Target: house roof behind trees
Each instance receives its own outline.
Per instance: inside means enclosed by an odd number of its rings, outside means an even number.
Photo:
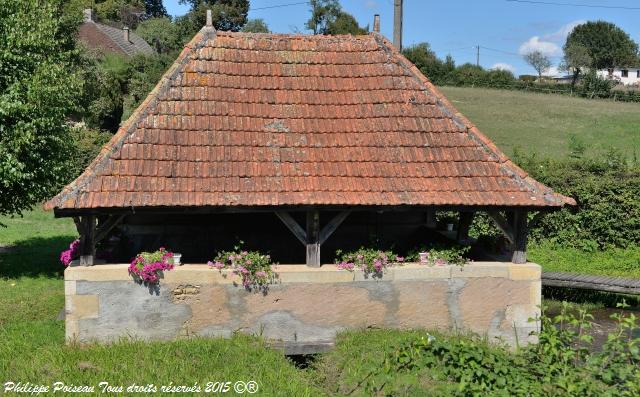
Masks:
[[[379,33],[360,36],[312,36],[218,32],[207,26],[196,35],[155,88],[81,176],[45,205],[49,208],[75,210],[103,208],[158,207],[238,207],[315,205],[348,206],[393,206],[432,205],[557,207],[574,202],[530,178],[448,102],[436,88]]]
[[[114,53],[130,57],[140,53],[145,54],[151,54],[155,53],[154,49],[142,38],[127,28],[118,28],[101,23],[96,21],[92,10],[86,9],[84,12],[84,23],[79,27],[78,34],[78,39],[89,47],[103,51]]]

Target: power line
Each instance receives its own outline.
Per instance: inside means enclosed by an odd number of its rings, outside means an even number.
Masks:
[[[512,52],[493,48],[486,47],[484,46],[479,46],[483,49],[500,53],[506,55],[522,58],[525,55],[521,54]],[[562,58],[562,56],[547,56],[550,58]]]
[[[252,11],[259,10],[269,9],[285,7],[292,6],[307,4],[308,6],[309,2],[307,1],[303,2],[301,2],[284,4],[269,6],[255,8],[251,8]]]
[[[507,2],[511,2],[533,4],[549,5],[558,6],[570,6],[574,7],[595,8],[613,9],[634,10],[640,10],[640,7],[620,6],[595,5],[579,3],[569,3],[551,2],[545,1],[523,0],[506,0]]]

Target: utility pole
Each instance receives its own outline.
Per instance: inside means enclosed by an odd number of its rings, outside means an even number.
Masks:
[[[476,47],[477,51],[476,64],[479,68],[480,65],[480,47],[478,44]]]
[[[394,46],[400,51],[402,50],[402,22],[403,18],[402,14],[403,10],[403,0],[394,0],[394,23],[393,42]]]

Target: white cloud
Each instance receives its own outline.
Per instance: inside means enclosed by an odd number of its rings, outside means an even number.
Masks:
[[[515,67],[512,65],[505,63],[496,63],[490,68],[493,70],[503,70],[508,71],[512,73],[515,73]]]
[[[522,56],[535,51],[539,51],[547,56],[558,56],[562,54],[562,46],[566,40],[566,38],[576,26],[580,25],[586,22],[585,20],[577,20],[565,24],[556,31],[542,36],[533,36],[520,45],[519,52]]]
[[[557,42],[564,45],[566,38],[576,26],[583,24],[587,22],[586,20],[577,20],[564,25],[560,29],[553,33],[543,36],[543,39],[546,41]]]
[[[560,46],[550,41],[546,41],[542,40],[539,36],[533,36],[528,40],[521,45],[519,49],[519,52],[522,56],[535,51],[539,51],[543,54],[547,56],[557,56],[562,54]]]

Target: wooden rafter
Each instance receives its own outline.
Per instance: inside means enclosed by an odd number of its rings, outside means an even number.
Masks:
[[[121,214],[117,215],[111,215],[103,222],[99,223],[98,227],[96,231],[96,236],[95,240],[96,244],[103,240],[113,228],[119,224],[125,216],[125,214]]]
[[[278,217],[302,244],[307,244],[307,239],[306,232],[288,212],[282,211],[277,211],[276,214]]]
[[[301,227],[298,223],[288,212],[280,211],[275,212],[278,217],[302,244],[306,246],[306,264],[309,266],[320,266],[320,247],[335,231],[346,218],[351,211],[342,211],[335,216],[320,230],[319,210],[310,210],[306,212],[306,230]]]
[[[487,213],[508,240],[511,245],[514,241],[514,234],[512,226],[507,220],[500,212],[494,211],[489,211]]]

